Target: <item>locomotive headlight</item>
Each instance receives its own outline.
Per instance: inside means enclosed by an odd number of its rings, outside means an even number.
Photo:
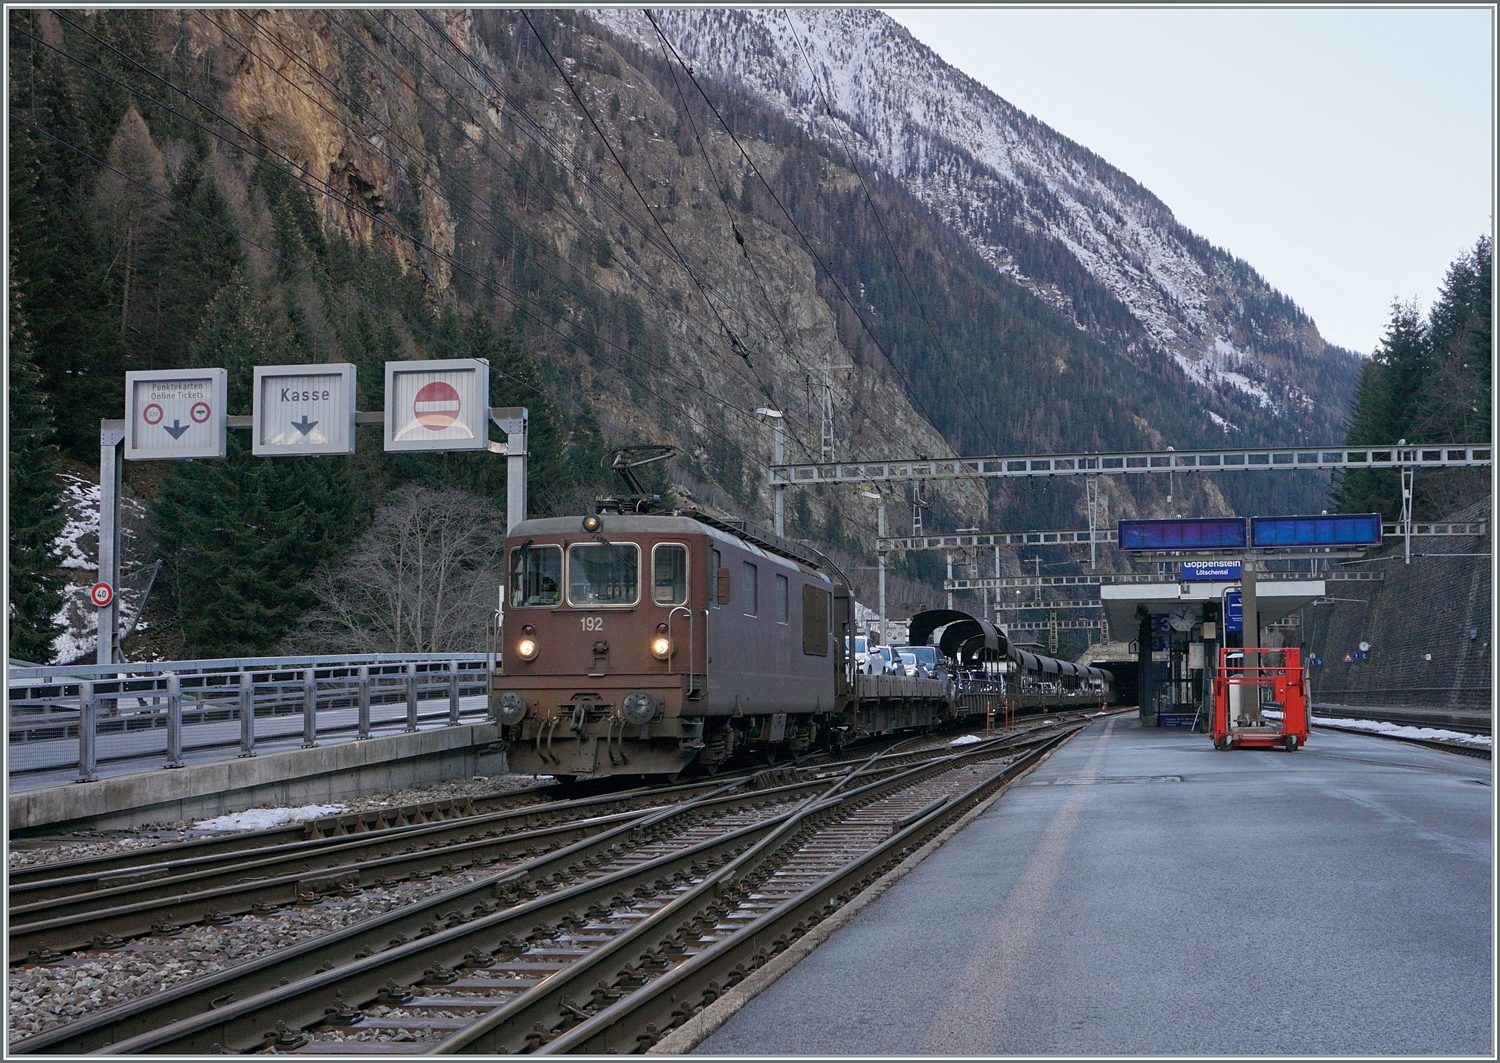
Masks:
[[[538,644],[534,637],[527,636],[522,638],[517,645],[517,651],[519,656],[526,661],[530,661],[536,658],[538,651]]]
[[[672,646],[668,631],[667,623],[659,623],[656,627],[656,633],[650,644],[651,653],[658,659],[665,660],[672,654]]]
[[[655,714],[658,700],[651,694],[641,691],[637,691],[626,696],[623,700],[621,706],[622,713],[627,722],[631,724],[642,725],[649,723]]]
[[[527,703],[521,695],[512,691],[507,691],[499,694],[495,701],[495,715],[499,723],[510,725],[520,722],[527,710]]]

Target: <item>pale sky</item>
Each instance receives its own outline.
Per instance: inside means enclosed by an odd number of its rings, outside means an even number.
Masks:
[[[1249,264],[1313,318],[1326,340],[1367,355],[1378,344],[1394,299],[1416,299],[1426,313],[1451,262],[1494,226],[1493,17],[1489,8],[1186,9],[924,8],[886,11],[951,64],[1136,179],[1160,198],[1185,226]]]

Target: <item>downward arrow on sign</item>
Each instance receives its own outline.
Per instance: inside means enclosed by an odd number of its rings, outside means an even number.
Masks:
[[[172,426],[163,426],[166,431],[175,439],[179,439],[191,426],[182,426],[179,420],[175,419]]]
[[[298,422],[291,422],[291,426],[297,429],[301,434],[306,435],[320,422],[316,421],[309,421],[305,413],[302,420]]]

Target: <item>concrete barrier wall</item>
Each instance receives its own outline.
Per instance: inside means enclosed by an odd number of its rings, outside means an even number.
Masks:
[[[1312,670],[1313,704],[1489,711],[1492,685],[1491,533],[1483,537],[1421,537],[1412,540],[1413,559],[1405,565],[1401,541],[1388,541],[1374,560],[1357,566],[1384,572],[1383,583],[1329,582],[1329,595],[1357,600],[1303,608],[1302,643],[1325,662]],[[1490,519],[1491,501],[1487,498],[1450,517],[1453,521]],[[1345,661],[1364,641],[1370,644],[1369,661]],[[1487,556],[1429,556],[1438,554]]]
[[[196,765],[8,794],[8,819],[11,835],[88,828],[106,829],[202,819],[264,805],[287,806],[334,802],[369,794],[506,771],[504,753],[483,751],[501,737],[495,724],[453,726]]]

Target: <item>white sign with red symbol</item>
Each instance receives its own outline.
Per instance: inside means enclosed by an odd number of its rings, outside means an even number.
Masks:
[[[107,607],[113,601],[114,593],[109,583],[100,582],[93,585],[90,591],[91,602],[100,608]]]
[[[130,460],[221,458],[226,454],[227,416],[227,373],[223,368],[130,372],[126,374],[126,422],[125,457]]]
[[[489,365],[484,359],[458,359],[437,361],[386,362],[385,447],[386,451],[467,451],[488,449]]]

